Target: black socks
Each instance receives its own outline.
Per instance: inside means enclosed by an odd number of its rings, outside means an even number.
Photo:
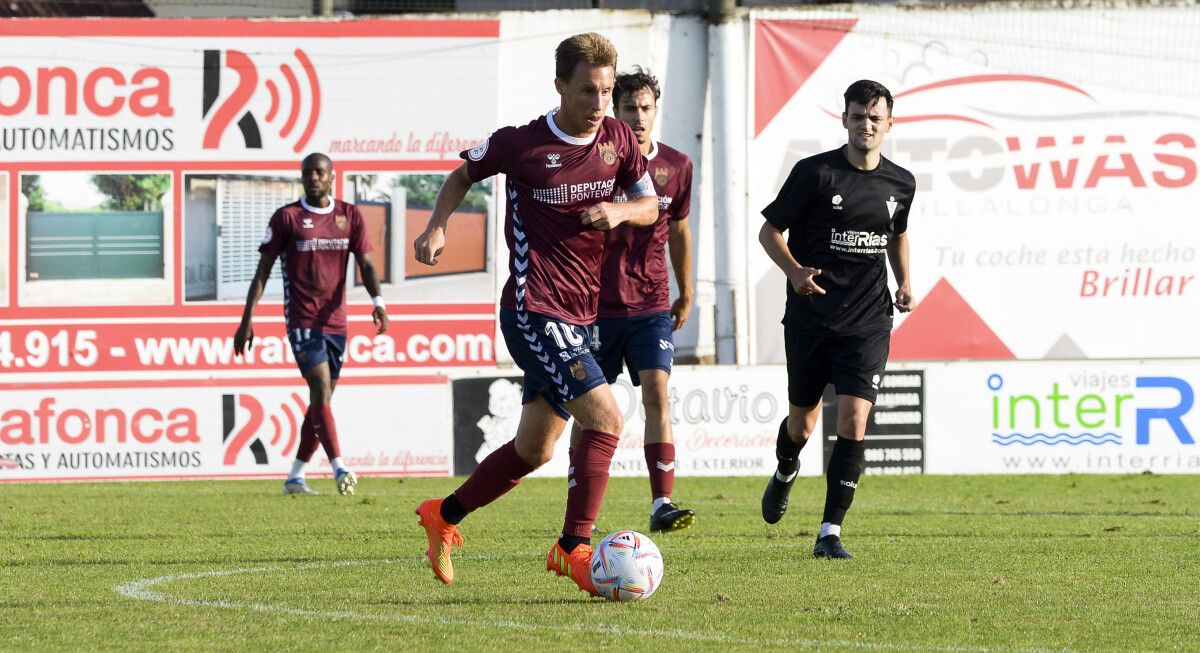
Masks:
[[[778,430],[776,452],[779,473],[784,476],[790,476],[798,470],[798,457],[807,440],[797,443],[791,440],[787,431],[788,418],[785,417],[781,422]]]
[[[443,520],[452,525],[456,525],[462,521],[468,514],[462,505],[456,494],[452,493],[443,500],[440,509],[440,514]]]
[[[827,493],[823,521],[840,526],[853,500],[854,494],[865,465],[863,442],[844,438],[838,436],[829,460],[826,477],[827,483]]]
[[[579,545],[582,544],[590,543],[590,538],[563,534],[558,540],[560,545],[565,552],[569,554]]]

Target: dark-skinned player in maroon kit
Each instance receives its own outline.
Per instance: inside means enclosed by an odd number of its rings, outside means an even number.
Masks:
[[[331,403],[344,358],[347,328],[345,291],[349,255],[353,254],[364,284],[374,302],[372,317],[379,335],[389,326],[376,271],[368,255],[370,247],[363,218],[354,205],[331,198],[334,175],[332,160],[323,153],[311,153],[302,160],[301,171],[305,197],[278,209],[271,217],[259,248],[261,257],[247,295],[243,317],[234,337],[234,350],[239,356],[253,344],[252,313],[262,294],[276,259],[280,259],[284,285],[284,312],[288,338],[301,373],[309,388],[309,406],[303,422],[297,456],[283,486],[284,494],[318,494],[305,482],[304,471],[320,442],[332,465],[337,490],[344,495],[353,494],[358,477],[343,464]]]

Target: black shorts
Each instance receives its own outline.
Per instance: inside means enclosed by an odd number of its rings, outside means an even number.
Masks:
[[[787,365],[789,403],[806,408],[815,405],[821,398],[827,384],[833,383],[836,394],[859,397],[874,403],[889,352],[890,331],[880,331],[859,335],[826,336],[804,333],[784,325],[785,350]]]

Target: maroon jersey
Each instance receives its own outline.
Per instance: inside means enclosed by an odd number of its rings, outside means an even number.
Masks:
[[[280,257],[284,288],[284,312],[287,329],[308,328],[327,333],[345,333],[347,329],[345,303],[346,274],[349,254],[360,257],[371,251],[363,218],[354,205],[335,200],[325,209],[310,206],[303,199],[277,209],[271,218],[259,249],[261,253]]]
[[[642,195],[650,192],[645,160],[629,127],[615,118],[605,118],[594,136],[586,138],[573,137],[561,131],[553,121],[555,110],[521,127],[507,127],[497,130],[483,144],[462,153],[471,180],[479,181],[501,172],[507,175],[505,237],[510,251],[509,278],[501,295],[501,307],[539,313],[573,324],[588,325],[596,319],[601,265],[605,244],[605,232],[581,226],[582,212],[598,203],[610,201],[619,189],[641,188]]]
[[[599,317],[632,317],[670,310],[670,293],[665,246],[668,240],[670,222],[689,218],[693,162],[684,154],[662,143],[656,143],[647,157],[647,167],[659,199],[659,216],[657,222],[648,227],[621,225],[609,232],[602,272],[599,311]],[[614,201],[624,201],[623,195],[619,195]]]

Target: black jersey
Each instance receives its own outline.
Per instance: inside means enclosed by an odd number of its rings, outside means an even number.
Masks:
[[[893,237],[906,231],[908,215],[915,191],[915,179],[911,173],[882,156],[878,167],[867,172],[850,165],[840,148],[801,160],[795,165],[775,200],[761,211],[769,223],[781,231],[787,231],[789,251],[799,264],[823,270],[813,281],[827,293],[800,296],[788,282],[784,323],[805,332],[825,335],[854,334],[890,329],[893,311],[887,276],[886,246]]]

